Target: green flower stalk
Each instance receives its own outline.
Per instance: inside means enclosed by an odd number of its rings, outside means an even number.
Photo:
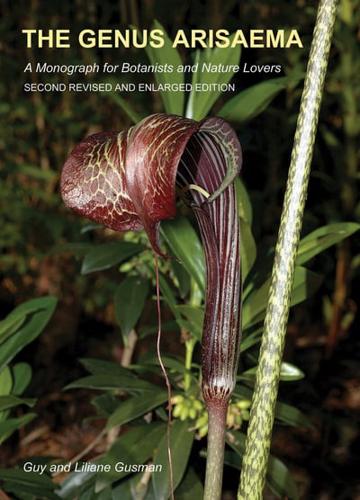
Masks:
[[[246,446],[238,495],[238,500],[261,500],[264,486],[280,375],[280,370],[289,311],[295,263],[301,228],[319,112],[336,14],[337,0],[321,0],[319,7],[311,48],[292,153],[288,179],[275,255],[269,298],[266,314],[255,387],[246,442]]]

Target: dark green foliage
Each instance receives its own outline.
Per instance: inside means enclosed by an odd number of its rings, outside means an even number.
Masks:
[[[136,325],[142,313],[149,290],[149,281],[142,278],[143,277],[130,276],[123,280],[121,284],[116,289],[114,297],[114,302],[116,319],[120,327],[125,345],[127,342],[127,338],[131,331]]]
[[[20,405],[31,409],[36,403],[35,399],[21,397],[29,384],[32,376],[31,367],[26,363],[9,364],[16,355],[28,344],[33,341],[43,331],[54,312],[57,300],[53,297],[44,297],[26,302],[17,307],[4,319],[0,323],[1,338],[0,343],[0,357],[1,361],[0,376],[0,444],[4,442],[7,438],[30,422],[36,417],[36,413],[28,412],[20,416],[15,416],[14,412]],[[18,494],[31,493],[41,495],[45,498],[57,498],[53,492],[55,486],[49,477],[39,477],[37,473],[31,474],[19,469],[0,469],[0,479],[3,483],[3,488],[10,493]]]

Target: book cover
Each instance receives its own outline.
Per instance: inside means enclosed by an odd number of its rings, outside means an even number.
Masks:
[[[178,500],[356,498],[360,492],[357,476],[359,356],[355,325],[359,248],[353,235],[359,228],[358,180],[359,108],[359,4],[354,0],[295,1],[173,0],[1,1],[1,115],[0,396],[0,499],[174,499]]]

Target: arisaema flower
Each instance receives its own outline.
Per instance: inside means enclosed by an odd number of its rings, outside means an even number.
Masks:
[[[228,123],[219,118],[209,118],[199,122],[173,115],[155,114],[144,119],[135,126],[125,131],[95,134],[85,139],[74,148],[63,168],[61,180],[61,191],[65,204],[79,214],[117,231],[145,229],[155,252],[162,255],[159,244],[159,225],[162,220],[176,217],[176,194],[181,192],[193,209],[198,223],[205,253],[207,274],[206,285],[205,312],[202,342],[202,384],[203,396],[209,412],[209,439],[211,427],[211,412],[221,419],[225,427],[226,410],[230,396],[235,384],[240,338],[240,303],[241,287],[239,241],[239,224],[235,191],[233,181],[238,174],[242,163],[241,147],[235,133]]]

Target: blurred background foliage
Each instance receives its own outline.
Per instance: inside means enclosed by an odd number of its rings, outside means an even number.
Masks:
[[[233,77],[238,92],[277,76],[283,81],[262,111],[242,119],[243,106],[231,106],[229,119],[238,132],[244,151],[243,184],[238,185],[248,276],[244,289],[261,308],[247,315],[249,330],[245,340],[239,401],[249,399],[267,289],[265,285],[271,265],[272,249],[276,238],[286,178],[317,2],[261,0],[238,2],[234,0],[183,1],[143,0],[51,2],[2,2],[1,31],[0,136],[1,167],[0,202],[0,303],[4,341],[26,327],[29,341],[7,347],[18,363],[10,366],[5,358],[0,376],[2,408],[12,411],[13,429],[22,428],[11,436],[7,427],[3,431],[8,438],[0,452],[0,466],[10,468],[30,456],[72,459],[91,446],[86,458],[94,458],[117,444],[112,425],[106,435],[107,442],[97,439],[116,406],[117,390],[108,382],[73,382],[86,373],[107,375],[116,368],[87,361],[80,365],[78,358],[94,358],[126,366],[133,362],[139,386],[134,394],[144,400],[142,375],[159,372],[154,360],[156,327],[152,257],[143,233],[119,235],[75,217],[64,208],[59,193],[59,174],[70,149],[85,136],[103,130],[120,130],[132,124],[131,118],[165,110],[159,93],[135,93],[123,95],[92,93],[25,93],[23,82],[106,81],[102,74],[87,77],[30,73],[23,73],[26,62],[46,62],[53,64],[147,62],[155,56],[142,50],[83,49],[74,42],[70,50],[26,49],[21,28],[70,28],[73,34],[85,28],[126,28],[130,25],[148,29],[156,18],[172,38],[178,28],[220,28],[233,29],[297,27],[305,49],[242,49],[241,63],[282,64],[281,75],[245,74],[240,72]],[[359,43],[360,1],[341,0],[319,126],[303,229],[303,236],[325,225],[333,225],[316,240],[305,271],[299,271],[298,280],[305,287],[297,303],[303,301],[311,288],[318,293],[291,310],[283,375],[294,382],[280,386],[281,404],[295,405],[302,413],[282,407],[289,421],[291,414],[297,427],[276,426],[272,451],[285,462],[297,484],[300,498],[357,498],[360,494],[358,479],[360,442],[359,428],[360,406],[359,341],[356,324],[360,255],[357,239],[342,239],[357,227],[333,224],[360,222],[358,194],[360,65]],[[161,263],[164,327],[163,344],[175,388],[180,376],[185,392],[198,377],[198,333],[201,328],[201,256],[194,266],[195,248],[182,249],[172,225],[163,224],[164,244],[181,262]],[[224,488],[232,499],[236,488],[243,435],[235,428],[229,442]],[[192,484],[192,494],[201,491],[201,469],[194,470],[201,447],[195,444],[179,497],[186,498],[187,484]],[[292,484],[283,490],[274,484],[284,471],[274,458],[266,498],[293,494]],[[115,75],[107,78],[121,82],[154,81],[150,74]],[[234,95],[215,96],[211,114],[226,114],[224,106]],[[196,244],[193,227],[179,218],[177,232]],[[128,446],[150,433],[137,427],[129,430]],[[184,412],[180,398],[174,439],[181,435]],[[159,406],[152,436],[156,444],[164,415]],[[122,499],[135,479],[116,486]],[[190,355],[191,381],[180,362]],[[44,297],[45,303],[25,302],[42,296],[57,296],[57,308],[52,297]],[[179,51],[183,62],[192,62],[190,51]],[[95,384],[105,392],[90,402]],[[31,305],[21,313],[12,310],[24,302]],[[49,483],[30,487],[43,489],[53,492]],[[24,381],[20,389],[15,385],[20,373]],[[104,420],[93,420],[96,408]],[[167,486],[153,484],[155,493]],[[165,401],[159,389],[158,406]],[[62,496],[75,494],[70,486]],[[61,390],[72,383],[73,391]],[[15,478],[3,476],[11,485]],[[128,422],[117,418],[116,425]],[[185,445],[187,456],[192,444]],[[84,494],[93,487],[86,484]]]

